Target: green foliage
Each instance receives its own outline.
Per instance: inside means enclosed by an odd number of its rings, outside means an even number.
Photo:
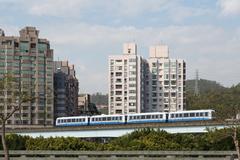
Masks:
[[[26,149],[29,150],[85,150],[96,150],[94,149],[98,148],[98,144],[96,143],[84,141],[78,138],[71,137],[65,138],[61,137],[53,138],[52,137],[48,138],[39,137],[37,138],[29,138],[26,142]]]
[[[31,137],[26,136],[22,136],[14,134],[10,134],[6,136],[6,142],[9,149],[10,150],[25,150],[26,148],[26,141]],[[1,143],[0,146],[0,150],[4,149],[3,148]]]
[[[187,108],[188,110],[201,109],[214,109],[216,112],[216,117],[219,119],[224,119],[235,118],[236,114],[240,112],[240,85],[238,85],[230,88],[226,88],[221,90],[214,90],[208,91],[197,96],[195,96],[192,92],[188,91],[186,96],[187,102]]]
[[[215,81],[206,80],[204,79],[200,79],[198,82],[198,83],[200,94],[203,94],[207,92],[214,91],[222,91],[226,89],[226,88],[221,85]],[[186,91],[192,93],[194,93],[195,85],[195,80],[186,80]]]

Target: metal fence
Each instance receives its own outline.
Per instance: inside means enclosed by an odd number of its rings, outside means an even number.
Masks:
[[[236,156],[236,152],[232,151],[10,151],[10,159],[13,160],[55,160],[53,159],[60,160],[115,160],[155,160],[153,159],[160,160],[234,160],[234,156]],[[3,159],[4,153],[3,155],[3,151],[0,151],[0,159]]]

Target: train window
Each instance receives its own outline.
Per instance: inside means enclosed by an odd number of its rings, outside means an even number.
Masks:
[[[60,120],[57,120],[57,123],[60,123]]]
[[[83,119],[83,122],[85,122],[85,119]]]
[[[134,119],[132,118],[134,117],[130,116],[130,120]]]
[[[180,114],[179,113],[179,117],[182,117],[184,115]]]
[[[188,113],[184,113],[184,117],[189,117]]]
[[[163,115],[159,115],[160,117],[161,120],[163,117]]]
[[[112,120],[115,120],[115,117],[112,117]]]
[[[205,112],[205,116],[208,117],[208,112]]]
[[[71,122],[71,119],[67,119],[67,122]]]
[[[190,113],[190,117],[194,117],[196,115],[194,113]]]
[[[137,119],[140,119],[140,116],[137,116]]]
[[[64,123],[68,122],[64,119],[64,121],[63,119]]]
[[[72,122],[75,122],[76,120],[77,119],[72,119]]]
[[[178,118],[178,114],[176,114],[176,118]]]
[[[200,117],[204,116],[203,115],[203,113],[200,113]]]
[[[122,117],[119,117],[119,120],[122,120]]]
[[[199,117],[199,113],[196,113],[196,117]]]
[[[147,114],[146,119],[150,119],[151,117],[152,116],[148,115]]]
[[[174,114],[171,114],[171,118],[174,118]]]
[[[134,115],[134,119],[137,119],[136,115],[135,117]]]

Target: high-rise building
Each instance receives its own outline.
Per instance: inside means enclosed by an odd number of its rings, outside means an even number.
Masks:
[[[180,111],[185,109],[185,82],[186,74],[185,72],[186,68],[184,60],[180,59],[173,59],[169,58],[169,50],[167,45],[159,45],[150,47],[150,53],[149,51],[150,56],[148,59],[149,70],[147,79],[147,84],[148,92],[146,92],[146,98],[145,96],[147,102],[145,108],[145,112],[168,111]]]
[[[20,30],[20,36],[6,36],[2,30],[0,30],[0,78],[4,77],[5,74],[10,74],[16,79],[19,84],[18,90],[22,90],[26,91],[30,95],[35,98],[32,102],[24,103],[21,108],[20,112],[16,112],[7,122],[7,125],[53,125],[54,110],[53,101],[53,51],[50,47],[50,42],[46,39],[39,38],[39,31],[34,27],[26,27]],[[5,105],[0,102],[1,108],[6,108],[3,110],[7,113],[9,109]]]
[[[145,60],[141,56],[137,55],[137,45],[134,43],[128,43],[124,44],[123,51],[123,55],[119,55],[109,56],[109,114],[122,114],[147,112],[168,111],[176,111],[185,109],[185,62],[180,59],[170,59],[168,46],[164,45],[161,45],[150,47],[150,55],[149,59]]]
[[[76,77],[74,65],[70,65],[67,61],[55,61],[54,64],[54,93],[55,97],[54,99],[55,101],[54,106],[55,120],[57,117],[72,116],[77,115],[78,99],[78,80]]]
[[[109,56],[109,114],[121,114],[136,113],[140,113],[144,108],[144,99],[143,101],[145,89],[143,84],[144,82],[144,70],[145,60],[141,56],[137,55],[137,45],[134,43],[127,43],[123,45],[123,55],[117,55]]]

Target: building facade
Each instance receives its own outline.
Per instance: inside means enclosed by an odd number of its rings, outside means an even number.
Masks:
[[[145,70],[144,72],[146,62],[141,56],[137,55],[137,45],[134,43],[127,43],[123,45],[123,54],[119,55],[109,56],[109,114],[117,114],[140,113],[144,108],[144,96],[145,88],[143,84],[144,82]]]
[[[167,45],[158,45],[150,47],[149,57],[147,61],[148,61],[148,73],[146,79],[146,85],[147,91],[145,96],[146,100],[145,112],[181,111],[185,109],[185,93],[186,65],[183,59],[173,59],[169,58],[169,49]]]
[[[128,43],[123,45],[123,55],[119,55],[109,56],[109,114],[123,114],[147,112],[176,111],[185,109],[185,80],[186,76],[185,70],[186,66],[184,61],[180,59],[169,59],[169,53],[168,46],[164,45],[161,45],[150,47],[150,57],[146,60],[137,54],[137,45],[133,43]]]
[[[2,78],[7,74],[11,74],[16,80],[19,85],[16,89],[17,90],[25,91],[26,92],[33,97],[35,97],[33,101],[26,103],[22,104],[21,110],[17,112],[7,121],[7,125],[53,125],[54,110],[53,89],[53,51],[50,47],[50,42],[46,39],[39,38],[39,31],[34,27],[26,27],[20,30],[20,36],[6,36],[2,30],[0,30],[0,78]],[[1,109],[2,107],[6,113],[12,108],[8,108],[0,101]],[[2,95],[1,98],[5,98]]]
[[[90,103],[90,95],[88,94],[79,94],[78,97],[78,109],[77,109],[79,114],[84,113],[88,111],[88,107]]]
[[[55,120],[57,117],[61,117],[72,116],[77,115],[78,99],[78,93],[79,87],[78,80],[76,77],[74,65],[70,65],[67,61],[55,61],[54,64],[54,87],[55,101],[54,105],[55,115]]]

